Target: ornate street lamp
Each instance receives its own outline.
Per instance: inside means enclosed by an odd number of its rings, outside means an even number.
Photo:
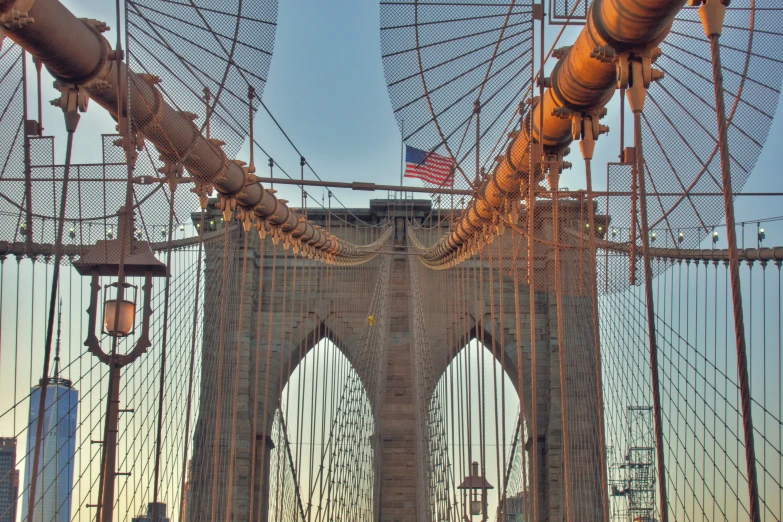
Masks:
[[[494,489],[479,472],[479,466],[478,462],[472,462],[471,467],[471,474],[464,479],[457,489],[463,490],[463,505],[467,504],[468,495],[470,499],[469,505],[470,511],[470,516],[482,515],[483,511],[483,507],[486,503],[486,490]]]
[[[109,396],[107,408],[106,430],[103,445],[103,458],[98,508],[101,522],[112,522],[116,469],[116,455],[119,409],[119,397],[121,369],[142,355],[151,345],[149,338],[149,324],[152,313],[151,301],[152,277],[169,277],[168,267],[155,257],[148,242],[138,241],[134,235],[132,214],[121,209],[117,238],[98,241],[74,266],[81,276],[91,276],[91,289],[88,311],[88,331],[85,343],[89,351],[110,368]],[[131,351],[125,354],[117,354],[117,341],[136,332],[136,320],[138,287],[127,282],[126,278],[143,277],[143,307],[141,311],[141,330]],[[108,353],[102,348],[96,332],[99,312],[102,317],[101,333],[111,338],[112,346]],[[113,281],[102,286],[100,281],[100,277],[111,277]],[[99,298],[102,292],[103,304],[99,311]]]

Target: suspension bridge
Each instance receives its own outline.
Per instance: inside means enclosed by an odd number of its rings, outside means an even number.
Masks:
[[[402,145],[400,179],[338,180],[313,166],[264,100],[277,30],[277,1],[119,0],[88,18],[76,17],[86,7],[56,0],[0,0],[0,522],[433,521],[780,521],[783,517],[783,334],[783,244],[763,227],[779,227],[779,192],[742,192],[747,180],[778,175],[753,169],[762,151],[780,145],[771,130],[783,78],[783,7],[773,0],[490,0],[380,1],[380,60]],[[290,150],[274,150],[256,127],[262,116]],[[99,133],[84,114],[110,120],[114,132]],[[735,213],[735,202],[752,200],[753,222]],[[341,196],[374,193],[360,205],[345,205]]]

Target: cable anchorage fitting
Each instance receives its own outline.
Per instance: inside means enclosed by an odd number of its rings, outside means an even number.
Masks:
[[[688,4],[693,7],[698,7],[698,14],[702,24],[706,37],[721,36],[727,6],[729,5],[729,0],[688,0]]]
[[[214,190],[213,184],[201,182],[196,182],[194,186],[191,190],[198,197],[201,210],[205,210],[208,205],[209,196]]]
[[[122,148],[125,154],[126,161],[129,165],[134,166],[138,156],[138,152],[143,151],[145,146],[143,137],[137,131],[131,131],[130,135],[122,134],[111,143],[116,146]],[[119,124],[117,128],[119,131]]]
[[[616,70],[617,88],[626,89],[626,94],[631,110],[636,113],[643,110],[647,90],[652,82],[661,80],[665,76],[663,71],[651,65],[663,54],[659,47],[654,47],[630,52],[616,53],[614,49],[606,45],[594,48],[590,56],[603,62],[615,64]]]
[[[260,240],[263,241],[270,232],[271,228],[268,222],[264,219],[256,218],[255,222],[253,223],[253,227],[256,229]]]
[[[239,206],[237,213],[237,220],[241,222],[244,232],[247,233],[250,231],[254,223],[257,219],[253,209],[246,208]]]
[[[216,207],[221,210],[223,217],[225,223],[229,223],[233,219],[233,214],[237,207],[236,199],[233,196],[225,195],[218,193],[218,201]]]
[[[89,96],[86,90],[75,84],[69,84],[59,81],[54,81],[53,86],[61,93],[59,97],[50,101],[50,104],[55,107],[59,107],[64,112],[73,112],[78,111],[83,113],[87,111],[89,100]]]
[[[606,107],[592,111],[577,113],[571,113],[570,117],[572,124],[572,139],[578,142],[583,159],[588,160],[592,159],[595,147],[595,143],[600,135],[608,133],[610,129],[607,125],[600,124],[600,120],[605,117],[607,113]]]
[[[164,166],[157,170],[159,173],[163,174],[171,192],[175,191],[179,183],[183,181],[184,175],[184,168],[181,162],[173,160],[164,156],[160,156]]]

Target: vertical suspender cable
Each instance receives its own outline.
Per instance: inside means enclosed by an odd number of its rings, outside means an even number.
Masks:
[[[25,199],[27,206],[24,225],[26,232],[25,242],[28,246],[32,246],[33,237],[32,216],[32,181],[31,150],[30,139],[23,124],[24,135],[23,140],[25,171]],[[28,103],[27,74],[27,54],[24,50],[22,53],[22,85],[23,107],[23,120],[28,121]]]
[[[404,118],[401,121],[401,144],[400,167],[400,186],[403,186],[404,168],[406,156],[405,151],[405,147],[404,122]],[[331,192],[330,195],[331,198]]]
[[[529,302],[530,324],[531,375],[530,384],[531,388],[532,458],[532,469],[533,479],[530,483],[535,485],[533,495],[533,520],[540,521],[540,491],[538,478],[540,449],[536,410],[537,406],[536,352],[537,348],[536,335],[535,261],[535,192],[536,184],[535,179],[536,167],[542,160],[543,149],[541,140],[537,143],[531,140],[531,151],[527,182],[528,188],[527,200],[528,268]],[[539,91],[538,104],[543,103],[544,97],[543,67],[544,25],[543,1],[538,4],[534,4],[534,15],[531,21],[531,27],[534,32],[536,17],[540,18],[540,32],[541,58],[539,66],[540,70],[538,79]],[[544,116],[543,111],[539,111],[539,136],[544,136]],[[530,117],[530,135],[532,136],[533,121]],[[530,34],[534,41],[534,33]]]
[[[535,184],[530,176],[529,189],[527,196],[527,271],[529,302],[529,336],[531,359],[530,381],[532,406],[531,407],[531,424],[532,452],[531,467],[533,478],[530,484],[534,485],[533,498],[533,520],[539,520],[539,493],[538,470],[540,450],[538,446],[538,430],[536,410],[537,393],[536,364],[537,360],[536,353],[537,346],[536,337],[536,309],[535,286],[535,243],[534,239],[535,229],[534,221],[535,205]],[[531,154],[532,173],[538,160]],[[537,150],[535,144],[531,144],[533,150]]]
[[[59,277],[62,254],[62,236],[64,227],[68,184],[69,180],[74,133],[80,117],[77,111],[72,111],[65,114],[67,135],[66,156],[64,170],[63,183],[57,227],[53,273],[50,295],[42,377],[40,382],[39,405],[39,413],[36,424],[36,430],[35,445],[33,453],[31,480],[28,499],[28,520],[33,521],[36,493],[41,453],[41,447],[45,415],[41,414],[45,411],[49,366],[54,327],[54,319],[59,282]],[[28,206],[32,209],[32,200],[27,200]],[[32,230],[28,228],[28,237],[32,237]]]
[[[563,308],[564,304],[561,274],[560,234],[558,190],[559,192],[559,167],[557,163],[552,162],[548,165],[550,169],[549,176],[550,188],[552,192],[552,218],[554,261],[554,277],[556,308],[558,351],[559,379],[561,407],[562,452],[565,511],[565,521],[570,522],[572,519],[571,490],[568,427],[567,403],[568,403],[566,378],[565,343]],[[580,273],[583,268],[580,262]]]
[[[218,502],[217,497],[218,493],[219,461],[220,434],[222,415],[221,409],[222,391],[221,383],[223,374],[224,340],[227,306],[227,283],[229,259],[229,224],[227,221],[224,225],[224,238],[220,295],[221,299],[220,308],[218,354],[218,365],[216,377],[215,420],[213,447],[213,472],[211,488],[211,511],[210,522],[216,522]]]
[[[504,325],[505,308],[504,306],[503,253],[501,249],[501,242],[498,240],[498,253],[499,309],[499,334],[500,340],[499,344],[501,373],[500,384],[501,406],[500,404],[501,416],[500,429],[502,434],[501,439],[501,448],[502,464],[504,468],[507,462],[506,441],[506,419],[505,381],[506,371],[505,362],[506,356],[505,352],[506,340]],[[502,477],[503,505],[504,518],[502,522],[506,522],[506,505],[505,500],[508,478],[507,474],[500,468],[497,473]],[[513,443],[517,443],[515,437]]]
[[[239,316],[237,330],[237,343],[236,348],[233,392],[232,397],[230,443],[228,469],[228,482],[226,490],[230,496],[233,496],[232,490],[234,475],[234,465],[236,450],[236,431],[237,411],[241,365],[244,311],[246,290],[245,285],[246,281],[248,250],[248,242],[249,232],[241,229],[244,237],[242,252],[242,264],[241,281],[239,291],[240,296],[239,301]],[[233,504],[232,498],[227,498],[226,520],[231,520]]]
[[[311,510],[314,473],[315,451],[317,407],[316,390],[318,387],[318,380],[320,365],[320,355],[322,351],[326,351],[330,348],[325,343],[318,346],[320,340],[319,338],[323,333],[320,324],[315,324],[312,328],[312,339],[311,343],[316,350],[316,357],[313,366],[312,375],[310,409],[310,455],[308,463],[308,514]],[[314,308],[317,298],[313,298],[312,294],[320,292],[322,288],[319,284],[313,293],[311,283],[311,277],[312,263],[308,263],[308,304]],[[319,279],[320,266],[316,266],[316,279]],[[306,263],[304,255],[301,262]],[[317,319],[315,315],[313,315],[315,323]]]
[[[274,311],[276,278],[277,250],[277,245],[273,243],[273,254],[271,262],[272,271],[270,279],[271,281],[269,311],[267,327],[267,339],[265,369],[263,401],[262,420],[262,435],[266,441],[268,436],[271,440],[270,427],[268,421],[268,411],[269,403],[268,399],[272,344],[272,330],[271,326]],[[261,458],[259,468],[262,474],[260,481],[257,519],[261,520],[263,515],[268,515],[268,509],[265,509],[264,502],[269,503],[269,482],[268,477],[271,476],[271,468],[269,474],[265,474],[265,459],[266,453],[265,448],[261,453]],[[271,453],[269,466],[271,467]],[[266,489],[267,493],[263,494]]]
[[[253,373],[254,385],[250,403],[252,407],[250,471],[250,497],[248,514],[253,521],[254,502],[261,502],[263,497],[259,492],[259,499],[255,498],[256,466],[259,440],[258,433],[258,412],[257,401],[260,376],[259,368],[261,359],[260,353],[261,339],[261,323],[263,294],[264,254],[265,241],[259,241],[259,261],[256,312],[256,329],[255,334],[256,338],[254,358],[255,362]],[[262,433],[260,441],[261,451],[266,451],[268,437],[266,433]],[[264,485],[265,476],[262,469],[262,475],[258,480]]]
[[[730,279],[737,353],[738,376],[740,391],[746,463],[749,493],[749,521],[760,522],[760,513],[754,437],[745,332],[735,225],[731,172],[724,95],[720,48],[720,37],[726,8],[720,0],[707,0],[699,9],[706,35],[709,39],[712,59],[712,71],[717,121],[719,155],[720,161],[724,206],[726,221]],[[752,7],[749,15],[754,16]]]
[[[185,520],[186,497],[184,493],[186,480],[187,480],[188,456],[190,437],[190,429],[195,358],[196,343],[197,337],[198,305],[198,293],[200,289],[203,245],[204,223],[205,212],[203,208],[200,213],[200,220],[198,230],[199,235],[195,290],[196,295],[193,306],[193,313],[190,356],[188,386],[188,392],[186,409],[185,440],[183,451],[182,466],[180,485],[181,496],[180,501],[180,515],[179,520]]]
[[[486,350],[485,302],[484,272],[485,273],[483,257],[485,250],[491,256],[490,246],[487,242],[479,252],[479,286],[478,301],[479,305],[478,312],[480,315],[478,325],[481,337],[480,342],[480,346],[476,346],[476,369],[479,376],[478,389],[479,395],[478,406],[479,428],[479,452],[481,476],[486,478],[486,414],[485,391],[486,384],[485,379],[485,363],[484,350]],[[486,522],[488,518],[487,510],[487,490],[482,488],[482,522]]]
[[[519,233],[519,239],[518,244],[514,251],[512,266],[514,294],[515,332],[516,339],[517,367],[517,387],[519,402],[519,423],[520,429],[519,434],[521,447],[522,461],[522,490],[526,495],[530,492],[527,488],[529,482],[525,479],[528,474],[525,456],[526,452],[525,448],[526,442],[524,438],[525,432],[525,399],[523,373],[522,342],[522,328],[520,318],[519,273],[518,258],[517,254],[519,249],[522,245],[523,236]],[[526,518],[531,513],[530,502],[527,502],[524,508]]]
[[[164,285],[164,303],[161,350],[158,407],[157,416],[157,429],[155,445],[154,475],[153,490],[153,509],[151,515],[153,520],[157,520],[159,516],[157,512],[159,493],[160,459],[162,447],[163,408],[165,385],[165,380],[168,334],[170,291],[170,277],[166,277]],[[172,244],[174,209],[174,199],[175,193],[172,189],[169,204],[168,243],[166,257],[166,266],[171,268],[172,260]],[[171,184],[172,188],[177,186]]]
[[[603,516],[602,520],[609,521],[608,479],[607,474],[605,428],[600,345],[600,337],[598,317],[597,281],[597,252],[595,239],[596,229],[591,165],[592,161],[592,148],[583,146],[584,140],[580,145],[585,164],[587,198],[589,252],[589,283],[592,312],[593,344],[595,355],[596,395],[597,403],[598,431],[600,453],[599,457]],[[588,121],[584,128],[590,135],[591,140],[596,139],[592,134],[592,126],[588,131],[587,126],[593,122]],[[621,106],[625,105],[621,99]],[[606,211],[608,216],[608,204]]]
[[[657,339],[655,325],[655,314],[652,281],[652,271],[649,250],[648,220],[646,200],[645,177],[645,166],[642,154],[641,111],[634,111],[634,145],[636,156],[636,174],[640,212],[641,236],[645,285],[645,293],[648,333],[649,350],[654,416],[657,462],[658,486],[659,493],[661,522],[668,522],[668,504],[666,482],[666,474],[664,456],[659,374]]]

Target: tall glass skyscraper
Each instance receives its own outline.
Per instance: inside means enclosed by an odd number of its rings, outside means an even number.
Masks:
[[[16,464],[16,451],[17,443],[16,438],[6,438],[0,437],[0,522],[15,522],[17,509],[17,500],[19,485],[19,477],[18,472],[15,468]]]
[[[55,365],[55,377],[48,379],[43,416],[43,427],[39,458],[34,515],[31,522],[69,522],[71,513],[71,492],[73,481],[78,394],[69,380],[58,378]],[[37,425],[40,412],[41,385],[34,387],[31,391],[27,440],[28,455],[25,461],[25,489],[22,507],[22,521],[27,519]]]

